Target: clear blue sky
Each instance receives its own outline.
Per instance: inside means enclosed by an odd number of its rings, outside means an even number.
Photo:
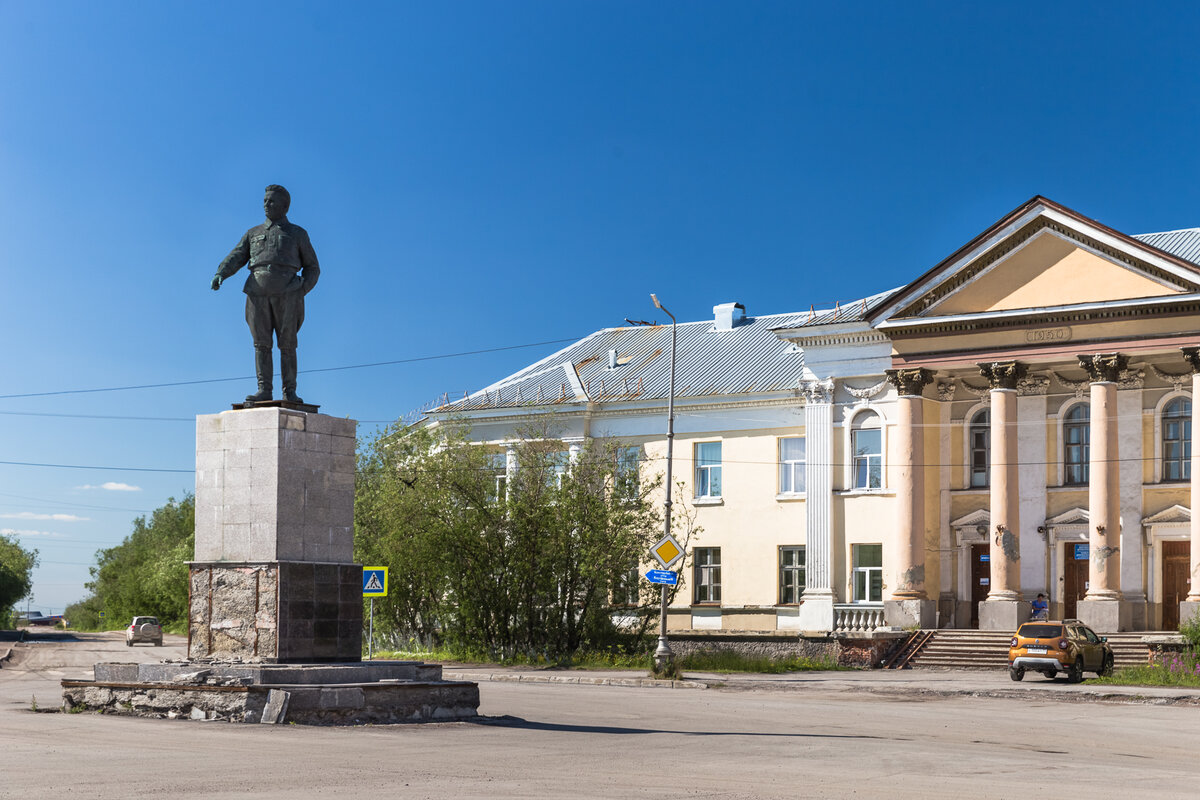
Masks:
[[[254,387],[239,277],[215,294],[207,286],[219,261],[261,216],[262,187],[282,182],[294,195],[290,219],[308,229],[324,269],[300,337],[302,372],[579,337],[628,317],[655,318],[653,290],[681,320],[708,318],[715,303],[742,301],[751,315],[819,308],[906,283],[1033,194],[1042,194],[1130,234],[1200,225],[1197,136],[1200,14],[1194,4],[673,2],[235,3],[0,2],[0,343],[0,461],[66,466],[0,465],[0,527],[42,552],[32,606],[54,612],[80,597],[95,550],[121,542],[134,518],[193,488],[194,415],[224,410]],[[365,432],[446,393],[478,388],[556,349],[548,346],[300,376],[299,394],[329,414],[355,417]],[[236,381],[109,392],[12,396],[222,378]]]

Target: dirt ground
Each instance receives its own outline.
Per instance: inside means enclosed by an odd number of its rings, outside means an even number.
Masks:
[[[182,658],[183,640],[170,636],[166,647],[126,647],[118,634],[66,634],[24,646],[0,668],[0,797],[127,797],[144,794],[204,798],[398,797],[403,798],[785,798],[1007,798],[1045,791],[1094,798],[1194,798],[1197,742],[1200,738],[1200,707],[1180,703],[1060,702],[1055,684],[1010,697],[958,690],[979,677],[910,672],[901,678],[869,673],[809,674],[785,686],[786,675],[707,689],[669,689],[507,680],[481,681],[482,719],[476,722],[330,728],[176,721],[31,711],[33,696],[40,709],[55,707],[62,677],[88,677],[93,662]],[[923,682],[939,687],[932,693],[919,691]]]

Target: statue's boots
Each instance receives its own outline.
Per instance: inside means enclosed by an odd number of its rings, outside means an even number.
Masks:
[[[295,349],[280,349],[281,375],[284,400],[293,403],[301,404],[305,402],[296,394],[297,374],[297,354]]]
[[[255,347],[255,363],[258,389],[257,393],[249,395],[244,399],[248,403],[263,402],[272,400],[273,366],[271,349]]]

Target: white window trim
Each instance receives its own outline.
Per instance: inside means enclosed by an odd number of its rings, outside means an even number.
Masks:
[[[784,465],[800,464],[800,471],[807,487],[807,441],[805,435],[776,436],[777,471],[776,476],[777,500],[804,499],[806,491],[794,492],[784,492],[778,490],[782,480]],[[805,457],[803,461],[791,461],[785,462],[782,458],[782,442],[787,439],[799,439],[804,441]],[[793,486],[795,481],[793,475]]]
[[[1089,472],[1089,483],[1066,485],[1065,480],[1065,419],[1068,413],[1075,407],[1079,405],[1089,406],[1089,425],[1090,423],[1090,397],[1071,399],[1060,407],[1056,415],[1057,456],[1056,461],[1056,486],[1074,489],[1087,489],[1090,482],[1090,468]],[[1091,436],[1089,432],[1089,454]]]
[[[886,588],[883,584],[882,579],[883,567],[854,567],[854,547],[861,546],[880,546],[882,555],[882,543],[870,542],[856,542],[850,544],[849,573],[849,595],[853,604],[860,605],[877,605],[883,601],[886,595]],[[881,595],[879,600],[861,599],[854,599],[854,593],[855,575],[861,571],[867,574],[866,588],[869,596],[870,580],[869,575],[871,571],[879,571],[881,579]]]
[[[1172,401],[1182,398],[1192,401],[1191,391],[1170,391],[1161,398],[1155,406],[1153,414],[1154,457],[1153,464],[1153,484],[1163,483],[1163,471],[1162,422],[1165,409]],[[1189,481],[1172,481],[1171,485],[1181,484],[1186,485]],[[1194,447],[1195,430],[1192,434]]]
[[[991,410],[990,402],[982,401],[972,406],[967,410],[963,423],[963,458],[964,472],[962,489],[988,491],[990,486],[975,487],[971,484],[971,457],[972,451],[971,432],[974,417],[982,410]],[[989,416],[989,432],[991,423]],[[989,485],[990,483],[990,468],[989,470]],[[990,458],[990,444],[989,446],[989,460]]]
[[[888,489],[888,431],[891,425],[887,417],[879,406],[870,403],[866,403],[848,412],[843,424],[843,451],[846,455],[844,459],[842,484],[844,488],[839,494],[885,494]],[[854,469],[853,446],[854,421],[865,412],[872,412],[878,416],[880,422],[881,440],[881,486],[877,488],[857,488],[853,486]]]
[[[724,476],[723,472],[724,460],[724,454],[723,439],[705,439],[692,441],[692,488],[693,500],[696,504],[707,505],[718,505],[723,504]],[[721,488],[722,494],[712,495],[698,495],[699,482],[697,478],[701,468],[710,470],[714,466],[721,470]],[[702,467],[699,463],[698,449],[700,445],[716,443],[721,445],[721,460],[719,464]],[[710,471],[709,486],[711,491],[711,473]]]
[[[807,554],[805,545],[780,545],[777,550],[778,555],[777,594],[777,605],[788,606],[799,605],[807,587]],[[803,566],[793,566],[788,569],[803,572],[804,580],[798,593],[796,602],[786,603],[782,600],[783,588],[782,580],[784,567],[782,563],[782,554],[785,549],[796,549],[805,554],[804,556],[805,562]]]

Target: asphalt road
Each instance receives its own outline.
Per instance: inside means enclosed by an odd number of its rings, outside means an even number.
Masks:
[[[490,681],[481,683],[483,722],[343,728],[249,725],[31,711],[33,695],[41,708],[57,706],[59,679],[84,675],[95,660],[157,660],[182,657],[182,641],[168,637],[168,647],[126,647],[115,633],[26,645],[0,669],[0,798],[158,796],[220,798],[626,798],[1008,798],[1032,795],[1101,798],[1195,798],[1200,706],[1065,701],[1040,691],[1007,698],[903,691],[874,692],[871,674],[854,673],[856,678],[795,684],[750,681],[725,689],[669,689]]]

